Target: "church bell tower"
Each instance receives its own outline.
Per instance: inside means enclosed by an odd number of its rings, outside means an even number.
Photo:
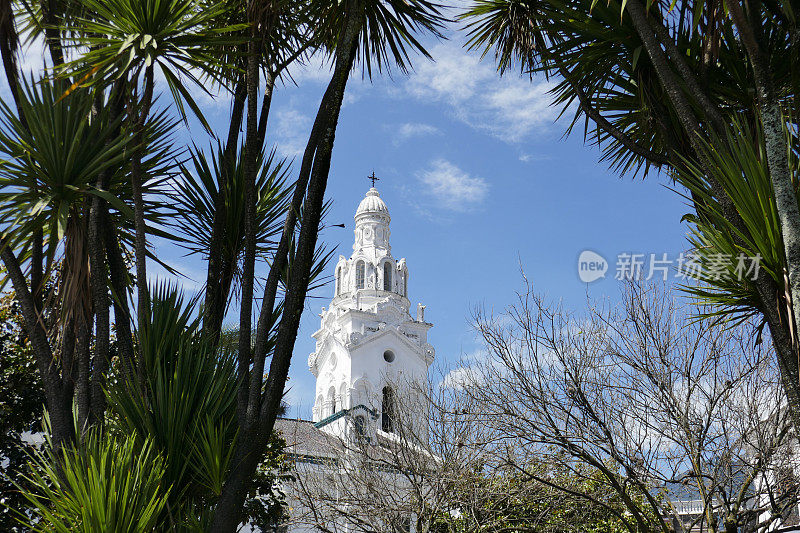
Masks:
[[[313,410],[313,420],[318,428],[342,438],[361,437],[371,439],[383,432],[387,437],[405,427],[418,436],[422,436],[426,407],[413,384],[426,384],[428,369],[436,353],[426,339],[432,324],[425,321],[424,306],[418,304],[414,318],[410,315],[409,286],[409,271],[405,259],[396,260],[390,251],[390,212],[373,183],[356,210],[353,252],[349,259],[340,255],[334,271],[335,281],[334,296],[328,308],[322,308],[320,329],[313,334],[317,349],[308,357],[309,368],[316,378],[316,398]]]

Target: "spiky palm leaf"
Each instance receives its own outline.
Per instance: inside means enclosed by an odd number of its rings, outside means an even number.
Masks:
[[[688,162],[677,175],[677,180],[690,191],[701,207],[696,216],[686,216],[692,225],[691,241],[699,270],[688,270],[700,284],[684,286],[685,290],[698,299],[700,303],[713,305],[704,315],[730,316],[738,321],[765,312],[751,275],[741,271],[738,257],[758,257],[758,267],[770,277],[783,292],[777,299],[786,306],[787,285],[785,256],[777,210],[766,164],[764,138],[759,129],[754,129],[736,122],[726,137],[706,143],[706,156],[711,163],[712,173],[708,176],[697,166]],[[709,179],[715,180],[724,190],[741,218],[742,227],[733,224],[724,216],[722,207],[712,193]],[[796,154],[799,146],[797,137],[787,132],[787,142]],[[797,177],[798,167],[796,158],[792,158],[792,173]],[[744,265],[748,270],[751,264]]]
[[[249,3],[236,0],[226,0],[226,7],[217,19],[211,21],[211,28],[235,27],[241,28],[231,33],[242,42],[238,47],[230,46],[222,49],[217,65],[211,67],[215,72],[207,78],[212,82],[223,82],[221,86],[230,90],[242,76],[245,70],[246,56],[244,43],[251,37],[251,24],[255,24],[256,30],[254,34],[261,47],[262,68],[282,78],[285,74],[285,67],[292,62],[306,60],[320,45],[317,38],[313,10],[309,9],[312,0],[272,0]],[[213,4],[215,0],[200,0],[206,3]],[[252,8],[252,12],[248,13],[248,8]]]
[[[632,143],[664,160],[676,153],[687,154],[690,142],[684,136],[673,133],[683,131],[639,35],[624,10],[625,0],[604,2],[592,0],[473,0],[461,17],[469,34],[468,47],[494,56],[499,71],[516,70],[523,73],[541,73],[554,80],[553,103],[572,118],[569,129],[584,122],[584,135],[602,148],[602,158],[619,172],[647,173],[653,161],[633,151],[588,118],[579,104],[582,96],[618,131],[624,134]],[[655,25],[666,19],[666,31],[676,43],[688,67],[702,75],[704,91],[725,112],[755,114],[754,85],[745,54],[738,42],[732,23],[709,3],[661,0],[647,3],[649,16]],[[787,94],[800,85],[800,77],[790,66],[797,56],[796,44],[789,45],[788,27],[776,18],[763,26],[770,55],[775,58],[774,78],[778,93]],[[697,27],[701,20],[705,23],[713,17],[716,31],[710,32]]]
[[[119,382],[111,386],[108,392],[109,406],[117,416],[118,427],[126,434],[135,435],[140,443],[152,438],[154,448],[165,458],[165,478],[176,487],[170,495],[171,517],[161,516],[162,520],[188,521],[222,490],[221,482],[227,469],[236,434],[236,398],[237,386],[233,353],[226,351],[212,351],[201,337],[194,306],[185,303],[183,297],[175,288],[162,284],[155,289],[151,308],[137,331],[141,381]]]
[[[330,248],[323,244],[319,244],[315,249],[310,270],[308,290],[310,292],[325,285],[333,279],[330,275],[325,275],[329,261],[333,256],[337,248]],[[285,269],[281,272],[280,283],[282,290],[285,290],[289,282],[289,273],[296,254],[297,239],[297,235],[293,235],[289,245],[289,260]],[[331,207],[331,202],[329,201],[323,205],[322,218],[323,222]]]
[[[35,83],[31,80],[21,84],[20,105],[27,122],[23,123],[5,103],[0,103],[0,222],[5,239],[14,247],[27,241],[35,231],[40,230],[46,235],[48,264],[52,265],[59,245],[63,244],[64,261],[58,294],[61,302],[54,305],[61,310],[60,324],[75,322],[75,327],[87,326],[91,319],[88,259],[86,241],[85,214],[88,198],[93,195],[100,195],[122,211],[127,211],[126,203],[106,191],[98,191],[92,186],[98,174],[104,172],[113,173],[124,166],[125,151],[129,143],[127,136],[114,137],[115,124],[110,124],[106,116],[98,116],[90,123],[91,98],[86,94],[59,99],[60,93],[50,82]]]
[[[8,236],[31,232],[35,227],[42,227],[50,237],[51,249],[64,236],[70,211],[86,199],[87,195],[100,195],[118,209],[126,211],[125,205],[116,197],[95,189],[92,184],[99,173],[122,168],[129,140],[126,136],[113,137],[114,125],[100,117],[90,123],[91,97],[87,94],[78,94],[62,99],[53,85],[45,82],[37,83],[32,81],[23,85],[23,107],[29,126],[24,127],[11,109],[0,101],[0,218],[5,226],[5,232]]]
[[[219,143],[211,152],[210,160],[202,150],[194,149],[191,153],[192,170],[185,165],[181,167],[182,177],[175,185],[175,207],[178,213],[173,226],[186,237],[182,245],[191,253],[207,259],[211,245],[211,237],[216,203],[219,193],[219,185],[223,171],[221,167],[225,160],[223,147]],[[268,156],[262,152],[257,156],[256,165],[259,170],[256,179],[256,252],[259,257],[266,258],[276,245],[281,231],[286,208],[294,186],[289,180],[290,167],[286,159],[276,159],[274,149]],[[243,146],[229,160],[228,177],[223,195],[226,214],[223,233],[225,237],[221,250],[222,274],[227,295],[231,288],[237,290],[241,274],[240,265],[245,246],[245,215],[246,211],[244,169],[242,158]]]
[[[198,0],[83,0],[87,14],[75,21],[83,33],[76,33],[71,42],[72,48],[89,50],[67,67],[79,84],[93,84],[105,86],[113,80],[124,76],[137,81],[141,72],[148,67],[157,65],[169,88],[181,117],[186,118],[184,102],[208,129],[207,124],[185,80],[202,90],[207,90],[198,78],[204,74],[214,75],[220,66],[220,52],[240,42],[231,36],[241,25],[219,27],[213,22],[225,13],[226,2],[202,2]]]
[[[0,229],[12,247],[20,247],[37,230],[42,230],[46,239],[48,265],[54,265],[60,249],[75,269],[62,269],[63,281],[73,294],[62,292],[62,297],[86,309],[90,300],[83,292],[89,289],[85,239],[88,204],[92,196],[99,196],[109,203],[111,222],[120,230],[119,237],[124,246],[132,245],[132,194],[128,178],[130,152],[133,148],[132,138],[124,129],[119,133],[119,123],[110,120],[107,108],[99,108],[92,117],[92,96],[86,92],[74,93],[62,99],[62,91],[49,80],[30,80],[21,84],[21,105],[27,121],[27,127],[4,102],[0,102]],[[158,229],[167,215],[163,203],[152,199],[162,192],[172,164],[170,134],[174,121],[159,112],[148,124],[143,136],[147,147],[143,166],[149,177],[143,187],[149,200],[145,204],[145,216],[152,232],[166,237],[170,235]],[[95,183],[101,172],[109,175],[109,190],[97,190]],[[67,315],[77,310],[66,308]]]
[[[139,443],[134,436],[119,436],[101,433],[98,429],[91,429],[80,444],[56,452],[48,439],[43,451],[34,451],[29,464],[29,473],[26,477],[27,485],[23,492],[30,504],[30,509],[16,509],[21,525],[38,532],[72,533],[78,531],[112,531],[122,533],[146,533],[154,530],[165,508],[171,488],[165,477],[166,472],[164,462],[148,439]]]
[[[344,22],[349,6],[353,5],[358,12],[356,16],[360,19],[360,29],[357,40],[357,59],[367,77],[371,78],[374,70],[379,73],[396,68],[402,73],[409,73],[411,53],[419,53],[427,58],[431,58],[424,46],[414,34],[420,33],[440,37],[445,19],[441,12],[443,5],[427,0],[361,0],[357,2],[341,2],[312,1],[310,6],[319,25],[318,32],[319,40],[332,49],[343,38]]]

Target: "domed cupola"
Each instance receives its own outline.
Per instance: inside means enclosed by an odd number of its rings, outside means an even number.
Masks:
[[[367,216],[378,216],[386,219],[386,223],[391,221],[388,208],[384,201],[380,198],[380,194],[376,188],[372,187],[366,194],[365,198],[360,202],[355,215],[356,222],[358,222],[360,218]]]
[[[354,252],[363,253],[375,262],[379,258],[390,253],[390,217],[388,208],[376,188],[372,187],[368,191],[358,207],[355,216],[355,233]]]

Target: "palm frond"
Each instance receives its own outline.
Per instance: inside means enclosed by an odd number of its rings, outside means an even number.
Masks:
[[[741,263],[739,258],[757,258],[758,268],[769,276],[780,289],[786,290],[786,263],[779,219],[766,162],[763,132],[736,121],[725,137],[705,143],[706,151],[705,155],[711,163],[712,175],[708,176],[697,166],[688,160],[676,176],[678,181],[688,189],[699,207],[697,216],[689,217],[692,226],[690,239],[699,268],[690,271],[699,285],[686,285],[685,290],[703,304],[711,304],[714,310],[708,313],[743,319],[764,311],[752,274],[747,272],[755,265]],[[711,190],[709,179],[714,180],[722,187],[741,218],[742,227],[729,221]],[[797,139],[787,131],[787,142],[797,150]],[[797,174],[796,160],[792,172]]]
[[[378,73],[389,71],[394,67],[404,74],[409,72],[411,65],[411,53],[418,53],[430,59],[430,55],[423,44],[414,34],[421,33],[428,33],[437,38],[441,37],[446,20],[441,11],[443,5],[427,0],[359,0],[352,2],[344,1],[338,2],[312,1],[311,6],[316,20],[320,21],[318,30],[319,40],[333,50],[338,41],[342,38],[348,9],[354,8],[358,11],[356,15],[361,22],[358,40],[357,60],[361,64],[364,75],[371,80],[374,70]]]
[[[25,478],[27,484],[24,490],[20,488],[30,505],[27,510],[15,509],[21,525],[42,532],[72,533],[78,528],[84,531],[111,531],[123,533],[138,533],[153,531],[166,507],[171,488],[165,477],[165,462],[148,439],[138,442],[135,436],[116,436],[91,429],[82,441],[73,448],[68,447],[56,452],[49,440],[42,451],[34,451],[28,463],[29,472]]]
[[[136,436],[140,443],[151,438],[153,447],[164,457],[165,478],[174,484],[175,490],[169,494],[172,520],[187,520],[197,505],[218,493],[220,480],[227,471],[230,454],[224,443],[230,446],[236,435],[236,400],[237,384],[233,354],[227,351],[211,350],[199,334],[199,321],[194,305],[185,303],[183,295],[172,286],[162,284],[154,288],[151,308],[139,324],[137,357],[141,377],[132,382],[122,381],[112,385],[108,390],[109,407],[118,417],[118,426],[124,433]]]
[[[206,153],[195,148],[191,152],[192,170],[185,165],[181,167],[182,179],[176,183],[174,192],[175,206],[178,213],[173,227],[184,235],[183,247],[190,253],[207,258],[210,250],[212,229],[221,176],[226,159],[221,144],[211,148],[210,158]],[[283,217],[295,185],[289,182],[290,166],[286,159],[277,159],[274,150],[268,154],[260,153],[256,162],[258,173],[256,179],[256,254],[262,259],[267,258],[277,245],[282,229]],[[234,157],[228,158],[227,182],[223,195],[225,214],[222,253],[223,275],[225,282],[236,289],[241,274],[240,265],[245,246],[245,215],[246,211],[244,169],[242,158],[244,147],[240,146]]]

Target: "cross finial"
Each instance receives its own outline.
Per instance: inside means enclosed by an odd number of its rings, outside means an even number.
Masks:
[[[376,178],[374,171],[374,169],[372,173],[368,178],[370,180],[371,180],[373,189],[375,186],[375,182],[381,179],[377,177]]]

